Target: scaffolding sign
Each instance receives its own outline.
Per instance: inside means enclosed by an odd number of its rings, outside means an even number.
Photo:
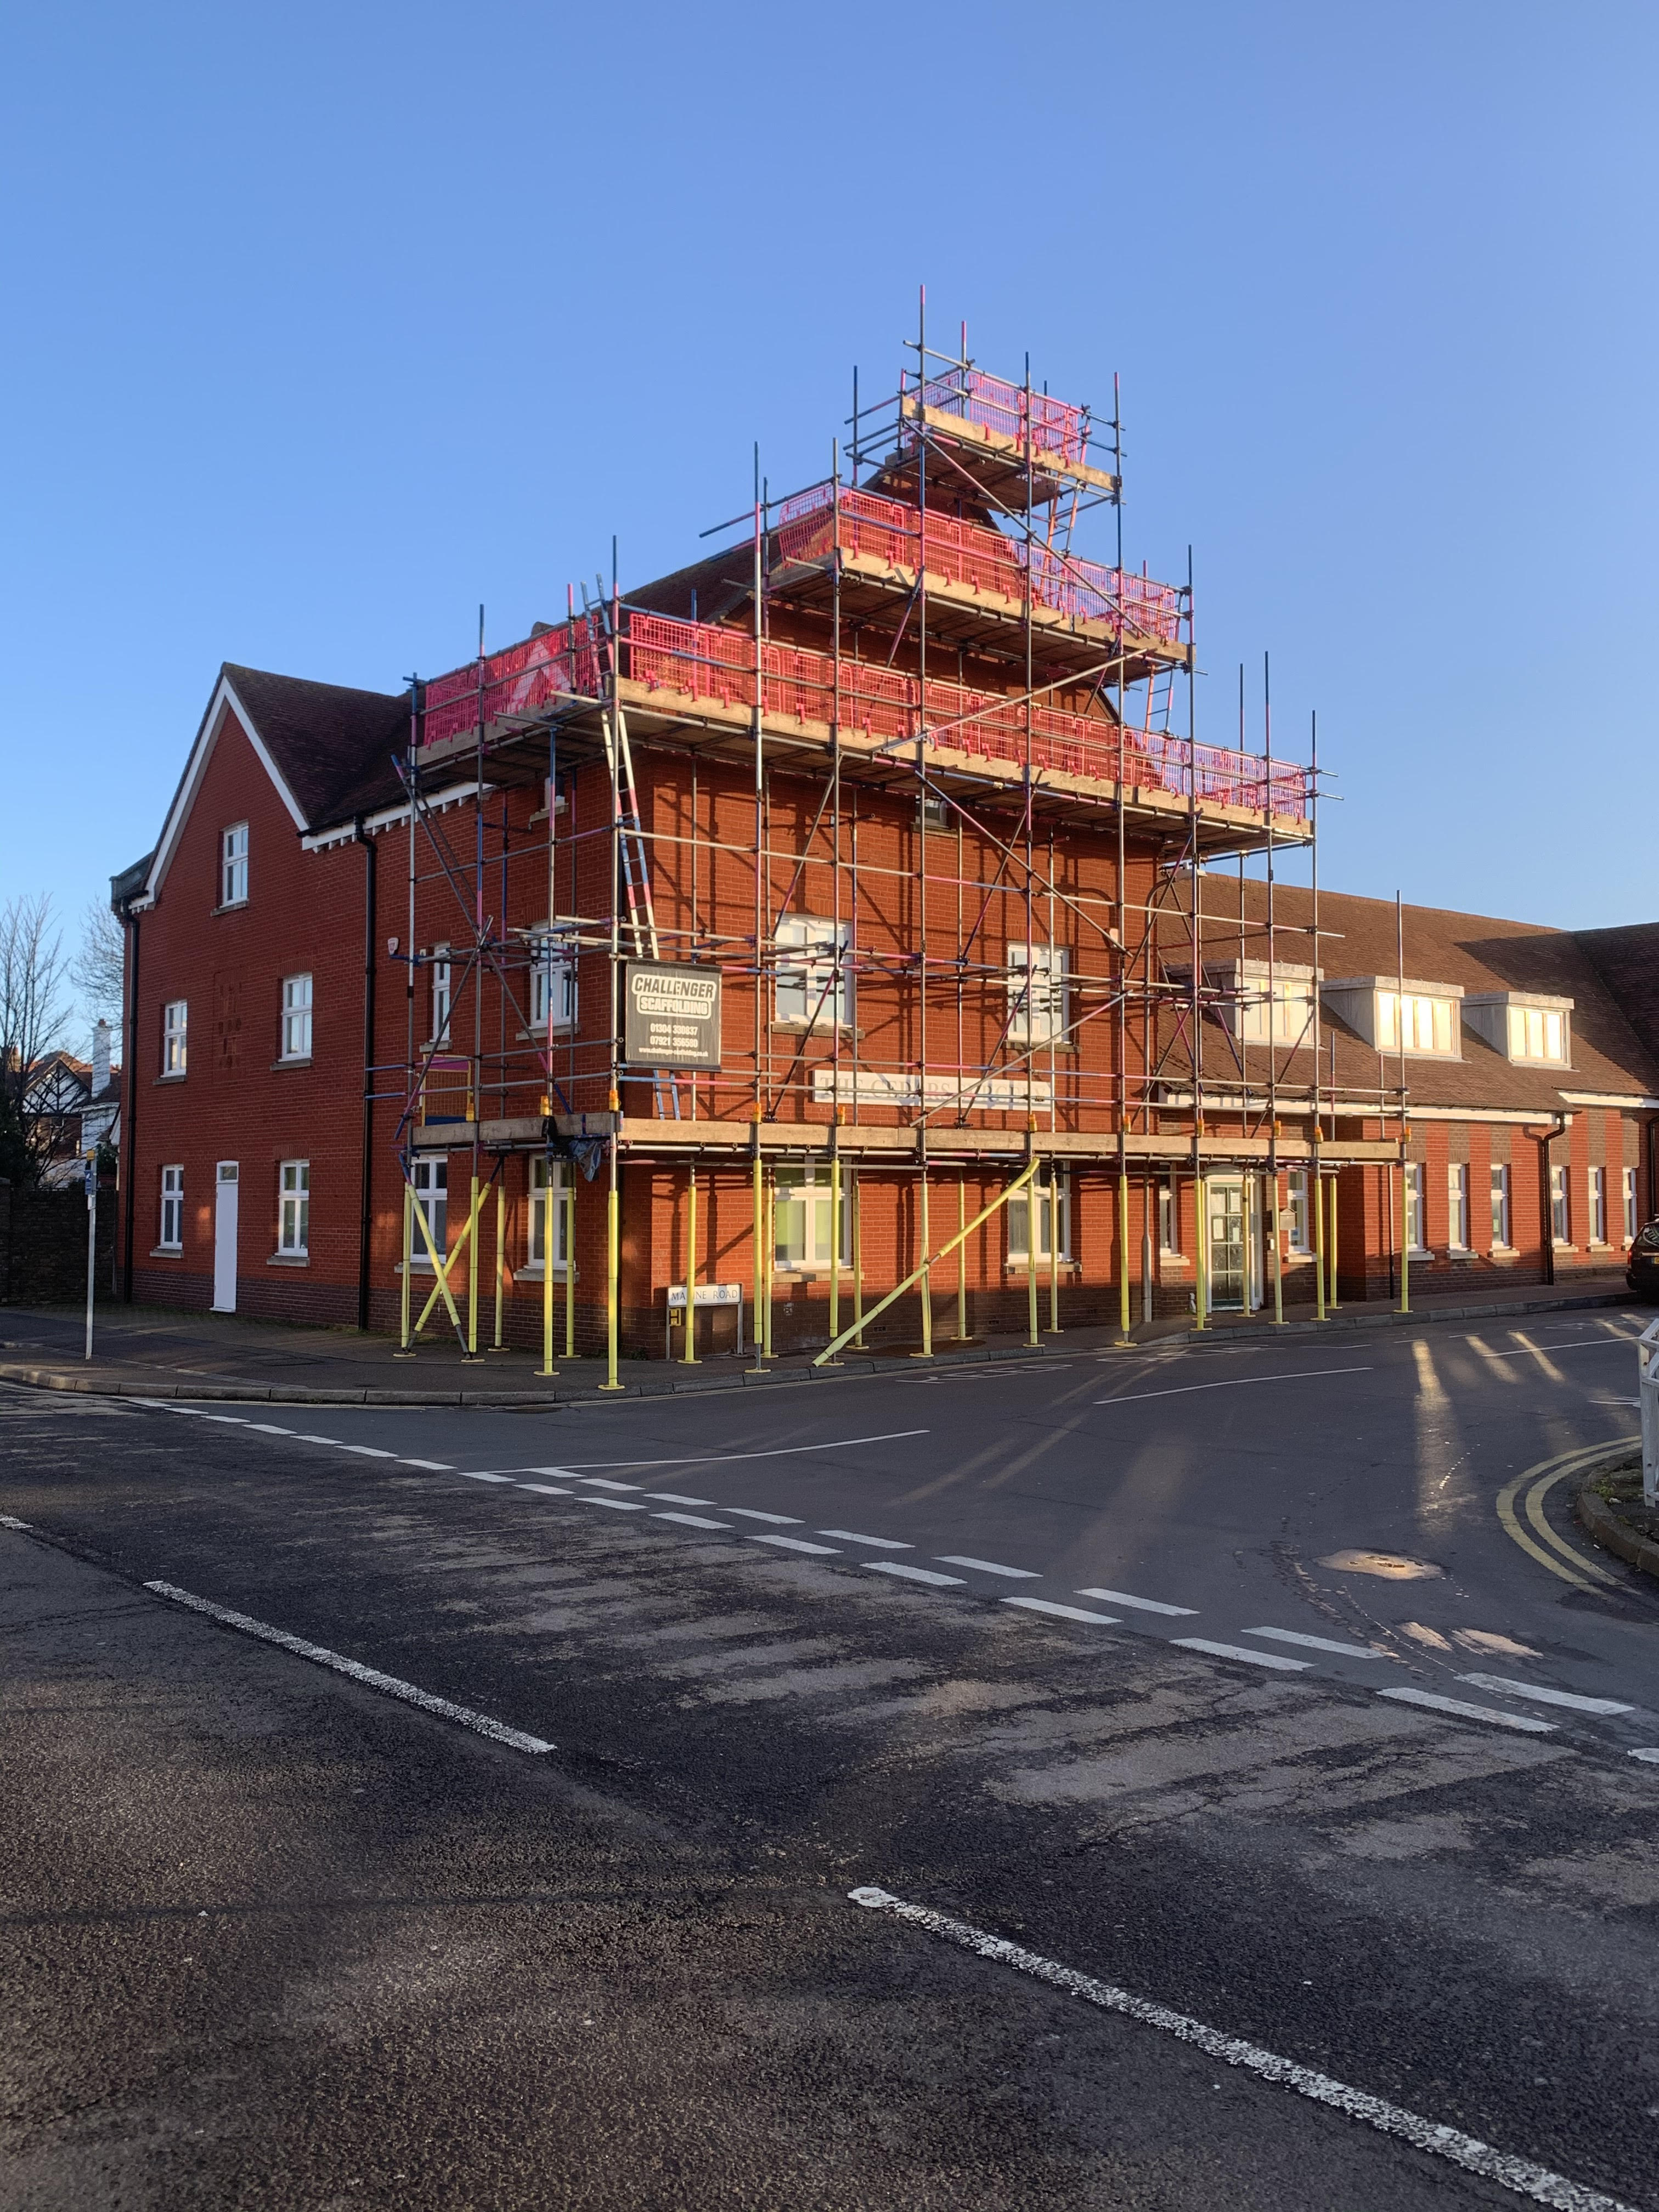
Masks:
[[[718,1071],[720,1065],[721,981],[718,970],[689,964],[637,961],[625,963],[623,980],[624,1012],[623,1058],[629,1066],[659,1070]]]

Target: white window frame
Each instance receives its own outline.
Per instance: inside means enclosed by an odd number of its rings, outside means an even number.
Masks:
[[[1310,1255],[1314,1250],[1310,1187],[1311,1180],[1310,1170],[1290,1170],[1287,1178],[1287,1249],[1298,1255]]]
[[[1459,1025],[1456,1000],[1408,989],[1404,995],[1406,1038],[1404,1049],[1409,1056],[1452,1058],[1459,1056]],[[1382,988],[1377,993],[1376,1018],[1377,1050],[1399,1052],[1401,1046],[1400,1010],[1402,1002],[1399,989]]]
[[[308,1060],[312,1057],[313,981],[313,975],[306,973],[283,978],[280,1058],[284,1061]]]
[[[1469,1170],[1467,1163],[1452,1162],[1448,1164],[1448,1245],[1449,1249],[1459,1252],[1469,1251]]]
[[[447,1255],[447,1158],[441,1154],[419,1156],[411,1163],[415,1205],[425,1214],[441,1262]],[[412,1243],[411,1259],[414,1269],[432,1272],[432,1261],[417,1226],[411,1224]]]
[[[852,944],[851,922],[804,915],[781,916],[775,933],[777,954],[774,997],[774,1019],[781,1024],[830,1028],[851,1024],[854,981],[847,963]],[[836,957],[838,932],[841,957]]]
[[[434,947],[429,961],[430,976],[430,1044],[441,1048],[448,1046],[453,1017],[453,972],[449,945],[444,944]]]
[[[1162,1257],[1176,1258],[1182,1256],[1179,1241],[1180,1227],[1179,1185],[1171,1177],[1158,1185],[1158,1231],[1159,1252]]]
[[[1570,1031],[1567,1016],[1561,1010],[1511,1005],[1506,1011],[1510,1060],[1548,1066],[1567,1065],[1570,1050]]]
[[[1295,978],[1273,980],[1270,1008],[1268,987],[1264,977],[1254,989],[1248,984],[1241,988],[1237,1012],[1237,1034],[1243,1043],[1268,1043],[1271,1012],[1271,1042],[1296,1048],[1311,1040],[1314,1006],[1312,982]]]
[[[1571,1222],[1569,1169],[1566,1164],[1552,1162],[1549,1170],[1551,1227],[1553,1243],[1559,1248],[1570,1248],[1571,1242]]]
[[[1406,1199],[1406,1233],[1407,1250],[1413,1255],[1428,1255],[1431,1249],[1425,1241],[1426,1218],[1426,1169],[1423,1162],[1407,1162],[1404,1168]]]
[[[775,1171],[773,1183],[773,1245],[775,1267],[800,1273],[829,1272],[831,1260],[833,1192],[829,1167],[810,1162],[804,1164],[781,1164]],[[844,1180],[841,1194],[840,1268],[849,1269],[852,1263],[851,1209]]]
[[[545,1194],[550,1181],[554,1194],[554,1272],[556,1275],[568,1273],[568,1170],[565,1162],[549,1159],[545,1155],[533,1155],[530,1158],[527,1187],[528,1201],[526,1242],[526,1260],[524,1273],[541,1276],[544,1271]]]
[[[1007,991],[1011,1004],[1008,1033],[1009,1042],[1030,1046],[1068,1044],[1070,952],[1063,945],[1011,942],[1007,951]]]
[[[1587,1223],[1589,1244],[1596,1248],[1607,1244],[1607,1175],[1605,1166],[1590,1165],[1587,1170]]]
[[[163,1006],[162,1071],[163,1076],[184,1076],[187,1071],[188,1002],[185,999],[166,1002]]]
[[[577,1024],[577,954],[574,946],[559,933],[543,933],[532,941],[529,1024],[532,1034],[574,1030]]]
[[[277,1252],[283,1257],[308,1258],[309,1202],[310,1199],[309,1160],[289,1159],[279,1162],[279,1209]]]
[[[1626,1243],[1632,1243],[1640,1226],[1638,1213],[1638,1182],[1636,1168],[1626,1166],[1621,1171],[1621,1190],[1625,1240]]]
[[[1504,1252],[1513,1249],[1510,1234],[1510,1171],[1508,1163],[1492,1163],[1490,1169],[1490,1184],[1492,1221],[1492,1250]]]
[[[182,1251],[184,1217],[184,1170],[182,1164],[163,1165],[161,1171],[161,1196],[159,1249],[170,1252]]]
[[[1037,1249],[1036,1263],[1039,1267],[1052,1265],[1054,1257],[1050,1241],[1053,1195],[1048,1177],[1027,1187],[1008,1200],[1004,1209],[1007,1222],[1007,1264],[1011,1268],[1028,1269],[1031,1263],[1029,1246],[1030,1209],[1029,1201],[1034,1188],[1036,1193]],[[1062,1173],[1059,1179],[1059,1261],[1065,1265],[1072,1260],[1072,1196],[1069,1174]]]
[[[227,908],[246,904],[248,897],[249,824],[245,821],[225,827],[221,836],[221,908]]]

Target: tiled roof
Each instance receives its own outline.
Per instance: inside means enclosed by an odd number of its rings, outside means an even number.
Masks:
[[[360,690],[226,664],[223,670],[311,828],[314,829],[397,800],[401,788],[391,766],[392,755],[408,747],[408,695]]]
[[[1534,924],[1408,905],[1403,908],[1404,973],[1408,981],[1460,985],[1466,994],[1510,991],[1571,999],[1571,1065],[1565,1069],[1514,1066],[1464,1024],[1460,1060],[1407,1054],[1405,1077],[1413,1104],[1554,1114],[1561,1109],[1563,1091],[1625,1096],[1659,1096],[1659,1061],[1621,1002],[1625,995],[1577,934]],[[1289,963],[1321,968],[1326,979],[1396,974],[1400,963],[1394,902],[1321,890],[1319,960],[1314,962],[1310,890],[1280,884],[1273,891],[1277,957]],[[1241,887],[1237,879],[1212,872],[1202,878],[1204,961],[1266,958],[1267,886],[1253,878],[1241,886],[1245,935],[1240,938]],[[1334,1039],[1336,1082],[1341,1090],[1392,1091],[1399,1082],[1397,1055],[1381,1055],[1326,1007],[1322,1010],[1322,1051],[1328,1081]],[[1177,878],[1180,917],[1171,912],[1159,927],[1165,968],[1176,971],[1190,964],[1186,884]],[[1237,1064],[1235,1046],[1218,1021],[1206,1020],[1205,1079],[1221,1087]],[[1310,1051],[1279,1050],[1279,1079],[1301,1086],[1310,1081]],[[1245,1048],[1252,1079],[1267,1075],[1267,1047]],[[1659,1023],[1646,1032],[1659,1039]]]

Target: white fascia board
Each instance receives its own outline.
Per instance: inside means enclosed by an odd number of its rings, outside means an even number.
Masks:
[[[428,811],[442,811],[480,794],[489,795],[495,787],[474,781],[423,796],[422,804]],[[356,824],[347,823],[304,836],[301,840],[303,850],[319,851],[356,841]],[[374,835],[406,822],[410,811],[410,804],[406,799],[364,817],[361,826],[366,834]]]
[[[1636,1110],[1659,1110],[1659,1097],[1634,1094],[1600,1094],[1564,1091],[1559,1095],[1567,1105]]]
[[[227,712],[233,712],[298,830],[304,834],[309,825],[229,679],[222,672],[204,717],[166,822],[145,885],[143,904],[134,902],[134,911],[154,902],[194,801]]]
[[[1543,1107],[1534,1109],[1522,1109],[1474,1107],[1438,1107],[1412,1103],[1405,1112],[1407,1121],[1431,1121],[1447,1122],[1532,1125],[1558,1119],[1571,1124],[1575,1116],[1557,1108]]]

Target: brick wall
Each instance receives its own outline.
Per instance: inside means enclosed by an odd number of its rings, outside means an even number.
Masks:
[[[87,1246],[87,1205],[84,1191],[15,1188],[0,1178],[0,1302],[19,1304],[82,1301],[85,1295]],[[111,1185],[99,1192],[94,1296],[100,1301],[111,1294],[118,1195]]]

